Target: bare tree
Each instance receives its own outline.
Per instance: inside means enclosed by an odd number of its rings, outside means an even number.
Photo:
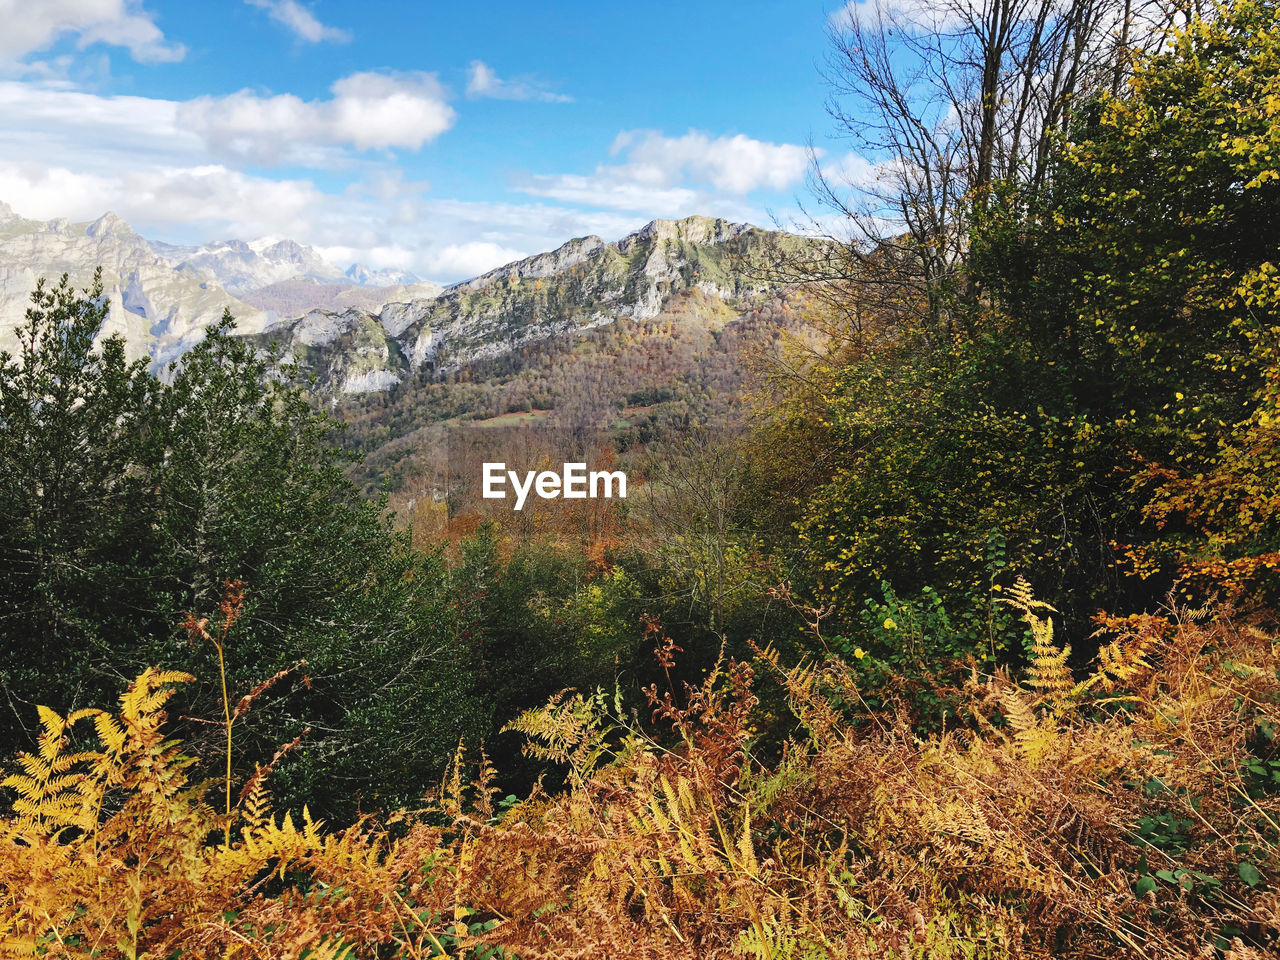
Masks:
[[[989,200],[995,183],[1012,182],[1032,194],[1046,186],[1054,144],[1070,122],[1074,106],[1097,91],[1120,88],[1133,50],[1160,42],[1162,30],[1183,8],[1158,0],[863,0],[848,5],[830,20],[831,53],[824,73],[831,89],[827,110],[854,151],[844,162],[824,163],[814,150],[810,184],[822,210],[812,218],[832,239],[824,255],[804,265],[809,279],[834,281],[835,295],[916,323],[927,339],[941,342],[954,336],[956,295],[977,296],[962,272],[969,212]]]

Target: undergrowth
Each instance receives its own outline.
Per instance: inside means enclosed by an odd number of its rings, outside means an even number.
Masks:
[[[191,783],[192,759],[164,735],[165,703],[186,674],[146,670],[122,696],[117,714],[87,709],[64,717],[42,708],[39,745],[4,782],[16,798],[0,829],[0,955],[19,957],[184,957],[759,958],[1260,957],[1273,955],[1280,932],[1280,898],[1274,890],[1280,811],[1280,686],[1275,638],[1226,609],[1098,619],[1103,651],[1087,678],[1074,678],[1054,637],[1052,612],[1021,584],[1006,596],[1032,629],[1027,675],[973,673],[958,697],[957,723],[924,739],[888,710],[858,716],[856,676],[836,657],[788,666],[768,647],[751,664],[723,659],[700,685],[646,690],[653,719],[674,729],[664,744],[615,696],[567,691],[513,722],[534,757],[568,767],[563,791],[500,800],[488,758],[470,762],[461,748],[439,792],[422,808],[331,830],[307,813],[273,810],[265,769],[240,786],[228,811],[225,783]],[[783,684],[797,724],[779,759],[766,766],[753,757],[756,670]],[[669,662],[675,647],[658,635],[659,662]]]

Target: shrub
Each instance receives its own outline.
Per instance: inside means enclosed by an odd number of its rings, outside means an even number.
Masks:
[[[42,709],[40,745],[5,782],[19,797],[0,831],[0,939],[11,956],[510,957],[1039,957],[1266,956],[1280,937],[1280,902],[1272,890],[1280,809],[1273,742],[1280,722],[1276,639],[1226,610],[1098,619],[1109,640],[1093,672],[1078,683],[1064,669],[1049,610],[1021,586],[1009,595],[1034,637],[1030,678],[1022,683],[1004,673],[969,678],[965,728],[921,739],[890,713],[853,727],[838,703],[857,694],[856,677],[835,658],[785,668],[773,650],[760,650],[760,663],[782,683],[802,731],[768,768],[753,759],[754,671],[748,663],[723,662],[699,684],[646,692],[654,717],[671,725],[676,739],[662,746],[624,714],[620,696],[566,692],[514,722],[534,757],[568,767],[565,790],[497,801],[493,770],[483,752],[470,767],[460,751],[430,808],[332,831],[302,814],[271,812],[264,769],[243,784],[231,814],[217,812],[185,775],[191,761],[162,733],[163,705],[184,675],[146,670],[122,698],[119,718],[88,709],[64,718]],[[72,743],[85,721],[92,722],[101,746]]]

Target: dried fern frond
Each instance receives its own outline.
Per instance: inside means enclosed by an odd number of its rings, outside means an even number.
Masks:
[[[1172,625],[1167,618],[1148,614],[1138,614],[1123,618],[1103,616],[1098,617],[1099,628],[1094,637],[1109,634],[1116,635],[1116,639],[1099,649],[1097,666],[1086,682],[1087,687],[1097,686],[1109,693],[1120,687],[1132,689],[1155,668],[1150,658],[1166,639]]]
[[[608,738],[619,728],[608,719],[604,690],[598,690],[591,696],[563,691],[555,696],[543,707],[526,711],[502,728],[502,732],[519,732],[527,737],[523,752],[534,758],[568,765],[575,780],[582,784],[609,751]]]
[[[1041,612],[1048,614],[1059,612],[1047,603],[1034,599],[1031,585],[1020,575],[1007,595],[998,600],[1021,611],[1031,631],[1028,650],[1030,660],[1028,670],[1030,684],[1058,709],[1062,709],[1072,694],[1079,692],[1067,664],[1071,649],[1069,645],[1059,648],[1054,642],[1054,625],[1051,616],[1040,616]]]

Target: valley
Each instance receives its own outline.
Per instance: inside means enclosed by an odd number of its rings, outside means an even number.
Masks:
[[[334,266],[309,247],[278,238],[183,247],[146,240],[110,213],[87,225],[28,221],[0,207],[1,338],[13,336],[23,286],[66,272],[83,285],[101,265],[111,311],[101,335],[121,334],[129,357],[148,357],[157,369],[180,360],[225,309],[236,317],[236,332],[321,407],[347,425],[340,442],[360,459],[351,473],[368,496],[389,493],[393,510],[426,532],[440,533],[440,502],[449,501],[449,514],[492,514],[496,505],[477,502],[475,457],[582,455],[617,457],[642,473],[646,445],[696,429],[730,436],[745,422],[744,392],[762,360],[802,327],[795,290],[781,280],[780,262],[799,256],[817,241],[710,217],[658,220],[615,242],[587,236],[446,288],[410,275]]]

